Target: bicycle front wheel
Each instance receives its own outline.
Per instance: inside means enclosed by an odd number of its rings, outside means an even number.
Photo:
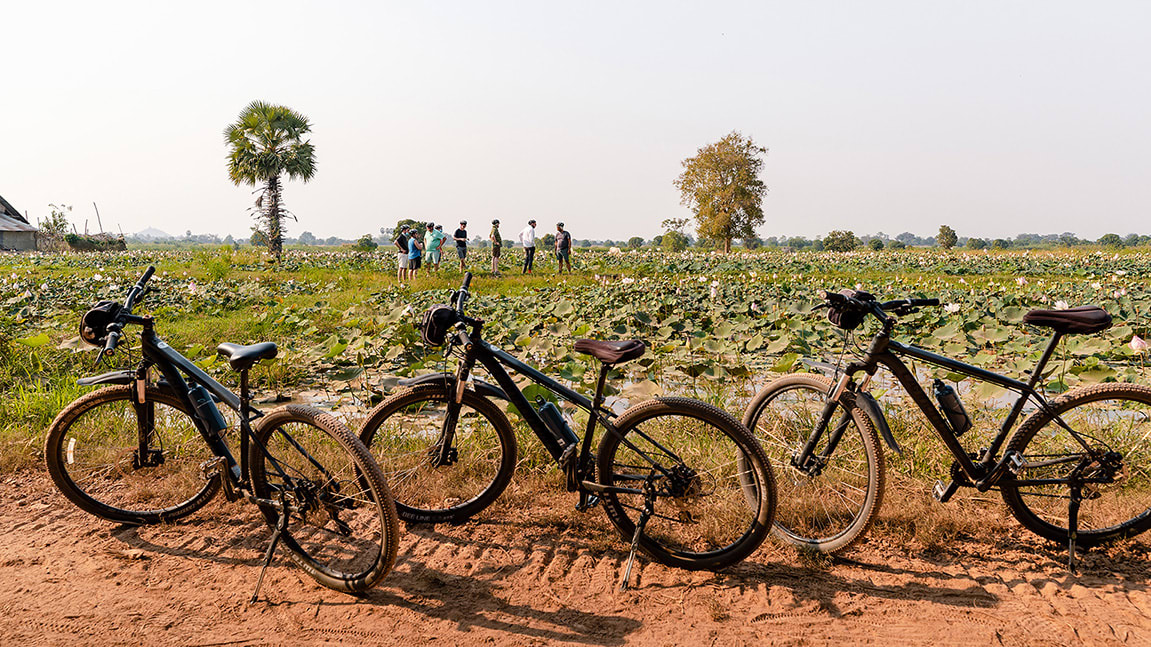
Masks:
[[[494,502],[507,486],[515,469],[517,448],[514,432],[506,416],[490,400],[466,389],[454,425],[444,425],[455,390],[440,384],[432,384],[399,391],[372,410],[361,428],[360,437],[384,470],[401,518],[412,523],[462,522]],[[441,450],[445,441],[446,426],[450,426],[451,445],[448,449],[448,461],[441,460]]]
[[[802,450],[820,418],[832,387],[830,378],[812,374],[791,374],[773,381],[756,395],[745,412],[744,423],[762,444],[769,458],[779,466],[778,485],[782,503],[775,518],[774,535],[785,543],[809,550],[830,554],[847,549],[867,531],[881,505],[885,482],[884,460],[874,427],[864,412],[854,407],[849,411],[838,406],[812,455],[818,456],[825,450],[832,431],[840,425],[847,425],[838,443],[818,474],[813,476],[792,465],[792,457]]]
[[[616,433],[609,431],[602,436],[597,458],[598,482],[605,486],[647,490],[654,495],[653,511],[639,538],[639,548],[661,563],[692,570],[724,568],[747,557],[760,545],[771,527],[777,497],[771,469],[761,447],[735,418],[715,407],[693,399],[671,397],[650,400],[629,408],[615,422]],[[605,511],[622,536],[630,542],[646,503],[644,494],[607,492],[603,496]]]
[[[68,405],[54,420],[47,433],[45,456],[49,473],[63,495],[83,510],[109,521],[133,524],[151,524],[176,520],[198,510],[211,500],[220,487],[218,481],[204,479],[200,465],[213,457],[183,403],[169,391],[152,387],[147,388],[144,403],[135,403],[133,386],[118,385],[103,388],[85,395]]]
[[[322,585],[343,592],[362,592],[371,588],[393,568],[400,535],[395,508],[383,474],[362,443],[346,427],[331,416],[308,406],[288,405],[272,411],[257,421],[249,454],[252,488],[270,525],[278,524],[281,514],[287,514],[287,528],[281,535],[295,562]]]
[[[1135,384],[1109,383],[1077,389],[1051,402],[1052,411],[1103,459],[1093,458],[1080,443],[1048,413],[1040,410],[1027,419],[1012,436],[1007,452],[1020,452],[1023,463],[1014,480],[1001,482],[1002,497],[1020,523],[1038,535],[1054,541],[1066,542],[1068,538],[1070,478],[1074,475],[1082,481],[1083,497],[1078,514],[1077,544],[1088,547],[1138,534],[1151,528],[1151,388]]]

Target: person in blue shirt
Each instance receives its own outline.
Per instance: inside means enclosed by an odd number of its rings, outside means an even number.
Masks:
[[[418,271],[421,265],[422,255],[422,251],[425,245],[421,239],[419,232],[414,229],[410,229],[409,232],[408,246],[409,250],[408,255],[408,266],[409,278],[414,281],[417,277]]]

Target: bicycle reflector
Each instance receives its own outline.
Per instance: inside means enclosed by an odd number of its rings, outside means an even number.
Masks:
[[[82,340],[87,343],[94,346],[102,346],[106,343],[108,334],[108,327],[117,317],[122,309],[120,302],[104,300],[99,302],[83,315],[81,319],[79,333]]]
[[[431,307],[424,313],[421,328],[421,335],[424,343],[430,346],[439,346],[444,343],[447,333],[458,321],[457,313],[452,307],[444,304],[438,304]]]

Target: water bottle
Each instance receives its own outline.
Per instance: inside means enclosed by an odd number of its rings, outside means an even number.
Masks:
[[[934,394],[942,411],[949,422],[955,435],[960,436],[972,427],[972,422],[956,392],[952,387],[937,378],[934,382]]]
[[[556,460],[560,459],[566,449],[570,446],[577,444],[579,439],[571,429],[554,403],[546,401],[541,396],[537,401],[538,412],[545,426],[550,433],[549,437],[543,439],[546,447]]]
[[[218,433],[226,429],[227,425],[221,413],[214,403],[208,391],[201,384],[195,384],[189,388],[189,396],[198,415],[208,427],[208,431]]]

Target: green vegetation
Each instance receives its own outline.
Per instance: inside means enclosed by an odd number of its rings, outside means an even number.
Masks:
[[[927,309],[900,320],[898,338],[1021,378],[1047,341],[1044,333],[1019,324],[1027,309],[1086,304],[1103,305],[1116,319],[1114,327],[1100,335],[1068,337],[1045,381],[1051,392],[1100,381],[1146,381],[1146,348],[1133,340],[1151,336],[1151,252],[1076,248],[1060,252],[931,250],[789,253],[776,249],[719,254],[661,249],[625,250],[622,254],[577,250],[573,263],[577,273],[557,278],[553,260],[541,257],[535,276],[479,274],[473,283],[472,311],[487,321],[486,338],[585,390],[593,387],[595,363],[570,349],[578,337],[646,339],[651,349],[645,357],[620,367],[615,384],[624,399],[663,393],[693,394],[738,414],[749,396],[775,372],[800,370],[800,357],[835,357],[843,346],[842,332],[813,310],[820,290],[859,286],[882,297],[932,296],[951,306]],[[89,389],[75,386],[76,377],[93,373],[94,351],[80,348],[76,328],[81,314],[99,299],[119,299],[149,262],[158,266],[153,288],[140,310],[155,315],[160,336],[226,384],[236,379],[213,351],[219,342],[276,341],[281,357],[258,368],[253,377],[260,398],[304,392],[313,403],[349,410],[353,423],[401,377],[450,367],[438,350],[423,347],[415,327],[424,308],[446,300],[461,278],[454,270],[424,275],[413,285],[397,285],[391,247],[370,252],[286,250],[276,272],[269,271],[269,256],[225,246],[188,251],[13,255],[0,257],[0,470],[38,462],[45,429],[66,403]],[[935,453],[940,443],[915,441],[924,422],[892,394],[882,398],[907,454],[893,464],[907,474],[934,479],[951,463]],[[972,412],[1001,405],[1003,393],[992,386],[959,389]],[[490,266],[486,250],[473,250],[468,262],[473,270]],[[116,365],[131,365],[139,353],[116,356]],[[518,250],[507,250],[502,263],[515,265]],[[854,338],[865,339],[867,325]]]

